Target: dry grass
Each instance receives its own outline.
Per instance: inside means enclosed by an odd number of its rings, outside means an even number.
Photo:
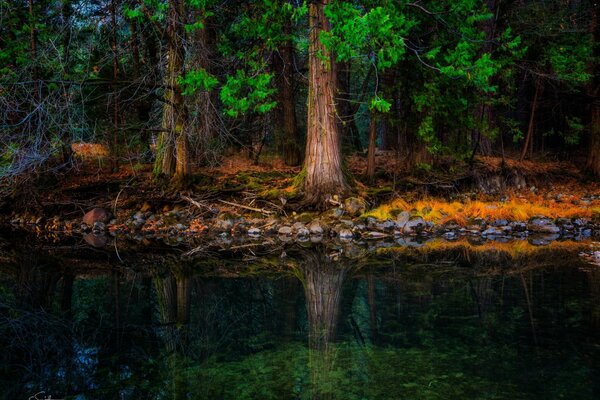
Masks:
[[[600,201],[594,201],[590,206],[576,202],[549,200],[541,196],[531,195],[526,197],[512,199],[506,202],[494,201],[484,201],[476,200],[460,202],[456,201],[450,202],[438,199],[425,199],[412,202],[408,202],[399,198],[378,207],[366,213],[365,215],[381,219],[392,219],[400,211],[408,211],[434,223],[443,223],[453,220],[458,224],[464,226],[468,225],[469,221],[478,218],[489,220],[504,219],[511,221],[525,221],[535,216],[544,216],[552,218],[571,218],[578,217],[591,218],[594,208],[600,207]]]
[[[454,241],[448,241],[440,238],[436,238],[427,242],[421,247],[418,248],[403,246],[383,248],[378,249],[378,253],[385,254],[407,254],[416,252],[420,254],[435,253],[444,253],[454,251],[464,251],[471,254],[497,252],[498,253],[503,253],[514,259],[521,257],[526,257],[535,255],[541,252],[556,251],[568,252],[573,254],[582,252],[590,249],[593,244],[593,241],[553,241],[544,246],[539,246],[533,245],[526,240],[516,240],[505,242],[488,241],[477,245],[472,244],[465,239]]]

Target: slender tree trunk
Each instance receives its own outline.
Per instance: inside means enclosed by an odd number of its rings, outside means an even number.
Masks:
[[[33,84],[34,98],[39,103],[40,99],[39,76],[38,68],[37,63],[37,32],[35,20],[33,0],[28,0],[28,6],[30,38],[31,71]]]
[[[519,160],[522,161],[524,160],[528,152],[532,152],[530,148],[533,144],[533,136],[535,129],[535,119],[539,101],[539,97],[543,89],[542,78],[538,77],[536,81],[534,95],[531,106],[531,109],[527,132]]]
[[[117,11],[118,7],[117,0],[112,0],[110,5],[111,23],[111,30],[110,45],[112,54],[113,76],[112,74],[113,85],[112,89],[113,91],[112,95],[113,107],[113,136],[112,145],[113,169],[118,169],[118,157],[119,145],[118,141],[119,127],[119,118],[120,114],[119,103],[119,96],[116,84],[119,77],[119,65],[117,43]]]
[[[279,105],[277,109],[278,115],[279,137],[282,148],[284,163],[289,166],[295,166],[300,164],[301,158],[295,111],[294,90],[294,72],[293,68],[294,58],[294,48],[291,39],[287,39],[281,47],[278,54],[274,54],[273,59],[273,66],[276,73],[279,92]],[[292,34],[289,20],[284,27],[284,33],[287,37]]]
[[[324,13],[324,7],[329,0],[320,0],[310,3],[309,8],[310,33],[309,54],[309,82],[307,136],[306,153],[304,165],[304,181],[305,203],[316,205],[323,204],[328,195],[343,194],[348,188],[343,172],[339,128],[336,119],[336,68],[335,59],[330,52],[320,41],[320,33],[331,29]]]
[[[352,103],[350,79],[351,79],[351,62],[339,62],[336,66],[337,88],[337,118],[341,139],[342,147],[354,151],[359,152],[363,151],[358,128],[356,124],[356,115],[360,101],[356,102],[356,104]]]
[[[184,64],[184,45],[183,47],[185,9],[183,0],[170,0],[168,7],[167,54],[167,63],[165,77],[165,104],[163,110],[162,130],[157,149],[158,153],[155,164],[155,173],[162,174],[171,178],[172,183],[182,186],[191,173],[188,139],[186,135],[186,113],[184,100],[177,78],[182,75]]]
[[[371,112],[371,118],[369,132],[369,141],[367,163],[367,174],[369,183],[372,184],[374,183],[376,163],[375,160],[376,147],[377,131],[377,122],[375,114]]]
[[[206,160],[210,147],[211,142],[217,138],[218,134],[218,125],[217,104],[218,98],[217,93],[214,89],[210,91],[202,90],[197,93],[195,100],[195,110],[198,116],[197,125],[197,129],[193,130],[194,134],[193,141],[194,145],[193,152],[197,158]],[[209,73],[214,73],[212,64],[215,52],[216,42],[216,33],[212,23],[212,18],[206,16],[203,9],[199,9],[196,14],[196,20],[203,22],[203,28],[195,31],[194,42],[195,40],[193,67],[203,69]]]
[[[600,33],[600,26],[597,20],[599,6],[597,1],[593,0],[589,2],[592,9],[590,29],[594,46],[594,60],[597,60],[590,67],[593,77],[591,81],[588,85],[587,91],[591,101],[590,141],[589,142],[586,169],[596,177],[600,177],[600,100],[599,96],[600,90],[600,70],[599,66],[600,52],[600,43],[599,39]]]

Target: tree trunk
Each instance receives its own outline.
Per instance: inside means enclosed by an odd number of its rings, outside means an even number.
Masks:
[[[535,119],[536,113],[538,106],[539,101],[539,97],[543,88],[542,82],[542,78],[538,77],[536,81],[534,97],[532,101],[530,116],[528,125],[528,129],[519,160],[523,161],[526,157],[528,150],[531,154],[531,148],[533,144],[533,136],[535,128]]]
[[[279,50],[279,54],[275,54],[273,60],[274,68],[276,73],[279,92],[279,100],[278,113],[280,132],[280,138],[282,146],[284,163],[289,166],[295,166],[300,164],[301,158],[295,111],[294,92],[294,77],[293,68],[294,48],[291,39],[287,39]],[[291,35],[291,28],[289,20],[284,27],[284,35]]]
[[[210,91],[202,90],[197,93],[195,100],[195,110],[198,116],[197,125],[191,132],[194,132],[193,143],[193,151],[196,157],[203,160],[210,158],[209,152],[211,151],[210,144],[214,139],[218,137],[217,93],[214,89]],[[193,67],[203,69],[209,73],[213,73],[212,61],[214,57],[216,42],[216,33],[210,17],[206,17],[204,10],[202,8],[197,10],[195,18],[203,23],[203,29],[197,29],[194,38],[195,41]]]
[[[112,54],[113,76],[112,75],[113,84],[112,88],[113,92],[112,94],[113,110],[113,129],[112,152],[112,162],[114,171],[118,168],[118,154],[119,146],[118,142],[119,122],[120,111],[119,106],[119,95],[116,86],[119,76],[119,66],[117,46],[117,0],[112,0],[110,5],[111,27],[110,45]]]
[[[324,7],[329,0],[322,0],[318,2],[311,2],[309,6],[310,35],[309,52],[309,82],[307,136],[306,153],[304,165],[304,187],[306,204],[319,205],[324,203],[329,194],[343,194],[348,188],[342,168],[339,127],[336,120],[336,67],[334,58],[328,49],[320,42],[320,33],[331,29],[324,13]]]
[[[351,87],[350,83],[351,75],[351,62],[339,62],[336,66],[337,90],[337,118],[341,139],[342,147],[349,150],[359,152],[363,151],[358,128],[356,124],[356,114],[360,105],[360,101],[353,103],[351,99]]]
[[[600,27],[597,20],[597,14],[598,6],[597,1],[593,0],[590,5],[592,9],[590,29],[594,46],[594,58],[592,59],[597,61],[589,66],[593,77],[587,88],[588,95],[591,100],[590,142],[589,142],[586,169],[596,177],[600,177],[600,99],[597,97],[600,92],[600,70],[598,61],[600,57],[600,45],[599,40],[600,32]]]
[[[367,170],[368,181],[370,184],[374,184],[376,162],[375,164],[376,143],[377,135],[377,123],[375,114],[371,112],[371,117],[369,133],[369,138]]]
[[[185,9],[183,0],[170,0],[168,7],[167,52],[167,63],[165,77],[165,104],[163,110],[162,130],[158,146],[158,152],[155,164],[155,173],[162,174],[171,178],[173,183],[177,185],[183,184],[188,177],[191,171],[189,163],[189,151],[188,140],[186,136],[186,114],[183,96],[177,78],[183,73],[184,59],[184,45],[183,47]]]
[[[600,99],[594,99],[591,108],[590,142],[588,149],[588,155],[586,164],[588,171],[592,173],[595,177],[600,177]]]

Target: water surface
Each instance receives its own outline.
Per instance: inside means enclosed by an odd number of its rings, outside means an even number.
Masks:
[[[71,243],[65,246],[41,244],[21,237],[1,241],[0,274],[0,392],[3,399],[23,399],[42,391],[56,399],[572,399],[600,399],[600,268],[589,264],[568,246],[516,252],[494,250],[493,246],[475,251],[455,246],[370,252],[352,251],[343,246],[298,246],[257,254],[208,254],[195,260],[182,261],[177,252],[122,250],[118,260],[113,253]]]

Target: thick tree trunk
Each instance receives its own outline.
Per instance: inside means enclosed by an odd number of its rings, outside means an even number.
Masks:
[[[367,175],[369,183],[374,184],[376,162],[375,161],[376,146],[377,132],[377,125],[376,116],[371,112],[371,118],[369,132],[369,141],[367,163]]]
[[[535,128],[535,119],[539,101],[539,97],[543,88],[542,82],[542,78],[537,78],[535,86],[535,90],[534,95],[531,106],[531,109],[527,132],[520,156],[519,160],[522,161],[524,160],[528,152],[529,152],[531,156],[532,149],[533,143],[533,136]]]
[[[274,68],[276,73],[279,92],[278,121],[280,141],[283,153],[283,159],[285,164],[289,166],[295,166],[300,164],[301,158],[300,148],[296,120],[294,96],[294,78],[293,67],[294,49],[291,39],[285,42],[279,50],[279,54],[275,54],[273,60]],[[284,35],[291,35],[291,27],[288,22],[284,28]]]
[[[311,2],[309,6],[310,35],[309,56],[309,82],[307,136],[306,153],[304,165],[304,181],[305,203],[315,205],[323,204],[328,195],[343,194],[348,188],[342,168],[339,127],[336,120],[336,68],[335,59],[330,52],[320,41],[321,32],[330,30],[329,24],[324,13],[324,7],[329,0],[321,0],[317,2]]]
[[[167,63],[165,77],[165,103],[163,111],[162,131],[158,146],[158,153],[155,164],[155,173],[162,174],[172,179],[172,184],[181,185],[187,180],[191,172],[188,139],[186,135],[186,113],[184,100],[177,78],[183,73],[184,59],[184,50],[183,41],[184,33],[183,26],[185,9],[183,0],[170,0],[168,13],[167,48]]]

